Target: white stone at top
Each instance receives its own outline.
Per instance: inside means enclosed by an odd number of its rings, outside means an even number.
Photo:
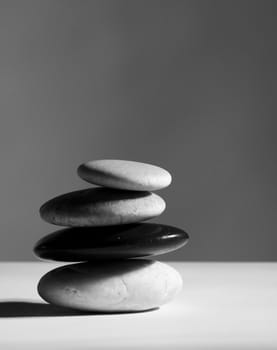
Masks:
[[[78,175],[87,182],[97,185],[118,189],[140,191],[152,191],[164,188],[170,185],[172,179],[170,173],[166,170],[160,167],[153,165],[139,162],[123,160],[104,159],[102,160],[95,160],[87,162],[79,166],[78,171]]]

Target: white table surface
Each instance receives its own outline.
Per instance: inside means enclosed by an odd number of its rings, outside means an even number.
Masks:
[[[184,289],[174,301],[158,310],[144,313],[104,315],[80,315],[51,306],[43,302],[37,294],[36,285],[40,277],[59,264],[38,262],[22,263],[0,263],[0,349],[80,349],[195,349],[277,349],[277,263],[169,263],[183,275]]]

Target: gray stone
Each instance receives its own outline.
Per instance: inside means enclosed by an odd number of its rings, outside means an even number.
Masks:
[[[133,223],[150,219],[159,215],[165,210],[165,201],[159,196],[150,192],[140,192],[117,190],[102,188],[92,188],[68,193],[54,198],[47,202],[40,208],[41,218],[50,223],[57,225],[74,227],[93,226],[104,226]]]
[[[182,286],[182,281],[181,277],[177,271],[168,265],[157,261],[138,259],[132,259],[128,260],[123,260],[94,263],[82,263],[60,267],[47,273],[40,281],[38,287],[38,291],[41,297],[48,302],[56,305],[86,311],[115,312],[122,312],[141,311],[156,308],[170,301],[180,290]]]

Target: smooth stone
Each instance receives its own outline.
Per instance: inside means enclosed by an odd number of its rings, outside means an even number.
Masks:
[[[68,193],[54,198],[44,204],[40,209],[40,214],[43,220],[56,225],[73,227],[94,226],[103,226],[124,224],[133,223],[150,219],[159,215],[165,210],[165,201],[159,196],[150,192],[145,192],[123,191],[104,188],[92,188]]]
[[[126,312],[147,310],[156,308],[170,301],[181,289],[182,285],[182,281],[181,277],[177,271],[167,264],[156,261],[137,259],[132,259],[128,260],[121,260],[93,263],[82,263],[64,266],[54,269],[42,277],[38,285],[38,291],[41,297],[49,303],[64,307],[87,311],[112,312]]]
[[[155,191],[166,187],[170,185],[172,179],[170,173],[163,168],[149,164],[133,161],[105,159],[103,160],[98,160],[90,161],[79,166],[77,171],[79,176],[86,181],[93,184],[108,187],[126,190],[145,191]]]
[[[34,249],[35,254],[40,258],[61,261],[85,261],[101,259],[113,259],[143,257],[164,254],[177,249],[186,244],[189,238],[187,233],[180,229],[172,226],[157,224],[144,223],[138,224],[102,227],[80,228],[73,228],[60,230],[46,236],[37,243]]]

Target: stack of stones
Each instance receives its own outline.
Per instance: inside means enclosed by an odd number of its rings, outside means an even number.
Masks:
[[[127,312],[154,309],[171,300],[182,287],[182,280],[178,272],[167,264],[143,258],[169,252],[179,248],[188,241],[188,235],[181,229],[166,225],[141,222],[160,215],[165,210],[165,201],[152,191],[167,187],[171,182],[171,176],[165,169],[149,164],[119,160],[95,160],[81,165],[78,169],[79,176],[86,181],[98,186],[61,195],[45,203],[40,210],[41,218],[52,224],[69,227],[53,233],[41,239],[34,248],[35,253],[39,258],[67,262],[79,262],[54,269],[42,277],[38,285],[38,291],[41,297],[48,302],[60,306],[86,311],[111,312]]]

